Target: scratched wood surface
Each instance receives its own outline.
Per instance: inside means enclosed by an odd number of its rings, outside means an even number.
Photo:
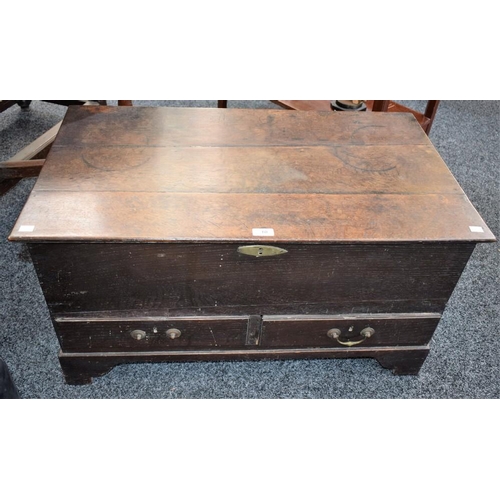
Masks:
[[[167,146],[208,147],[253,146],[288,146],[364,144],[429,144],[429,140],[419,128],[413,116],[408,114],[397,114],[391,117],[381,113],[374,116],[365,113],[332,119],[333,112],[296,112],[286,113],[282,110],[214,109],[184,108],[102,107],[75,107],[69,108],[54,146],[65,146],[94,145],[131,147],[135,146],[152,147]]]
[[[394,113],[342,113],[271,110],[93,107],[70,108],[36,185],[11,235],[10,240],[31,241],[124,241],[139,242],[212,241],[261,241],[267,238],[253,236],[252,228],[273,228],[275,235],[272,241],[308,243],[440,241],[492,241],[494,237],[467,198],[427,137],[411,115]],[[470,226],[481,228],[482,232],[472,232]]]
[[[62,319],[55,324],[56,330],[59,336],[61,347],[64,352],[124,352],[131,351],[135,352],[150,351],[204,349],[245,348],[247,331],[248,317],[215,317],[205,318],[193,317],[195,318],[138,320],[122,319],[116,320],[77,322]],[[171,339],[166,332],[170,329],[176,329],[180,331],[179,338]],[[144,338],[136,339],[131,336],[133,330],[140,330],[146,334]]]
[[[385,315],[363,317],[355,316],[350,318],[329,316],[314,317],[308,316],[263,316],[263,322],[262,339],[260,345],[265,348],[274,347],[336,347],[340,345],[336,340],[328,337],[327,332],[334,328],[342,331],[339,340],[343,342],[351,341],[356,342],[362,340],[362,347],[377,346],[422,345],[428,344],[440,320],[440,315],[425,314],[421,315],[402,315]],[[366,328],[371,328],[375,331],[371,337],[364,339],[359,333]]]
[[[344,314],[355,312],[442,312],[474,248],[473,244],[353,245],[285,245],[288,253],[270,258],[258,258],[238,253],[238,244],[97,244],[61,244],[30,244],[29,248],[51,313],[57,315],[77,313],[121,311],[124,316],[131,316],[124,311],[140,311],[143,316],[146,310],[171,316],[173,311],[185,311],[184,315],[230,315],[307,313],[328,314],[334,311]]]
[[[36,191],[80,191],[198,193],[296,193],[347,194],[351,193],[424,194],[429,193],[462,194],[461,188],[449,172],[448,168],[430,145],[406,146],[357,146],[346,146],[285,148],[281,147],[182,147],[132,148],[116,147],[54,148],[48,165],[43,169]]]
[[[248,317],[218,317],[164,318],[160,317],[131,319],[127,318],[111,318],[81,321],[65,318],[57,319],[55,325],[63,351],[67,353],[108,352],[127,352],[172,351],[200,349],[245,349]],[[362,341],[363,347],[378,346],[427,345],[440,319],[440,314],[394,314],[390,315],[371,315],[350,317],[340,316],[303,317],[297,316],[263,316],[262,338],[256,345],[263,348],[332,347],[340,347],[339,342],[327,336],[327,332],[334,327],[342,331],[340,341],[358,341],[363,338],[359,334],[364,328],[371,327],[375,332],[372,337]],[[169,338],[166,331],[174,328],[180,332],[180,337],[173,339]],[[131,333],[138,330],[144,332],[144,338],[133,338]]]

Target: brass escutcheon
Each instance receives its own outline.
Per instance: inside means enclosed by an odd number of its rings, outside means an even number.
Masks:
[[[258,257],[256,258],[263,257],[267,257],[274,256],[282,254],[287,253],[287,250],[277,247],[265,245],[250,245],[248,246],[243,246],[238,248],[238,253],[251,256]]]

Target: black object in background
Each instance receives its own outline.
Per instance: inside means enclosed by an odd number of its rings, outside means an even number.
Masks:
[[[1,358],[0,360],[0,399],[18,399],[19,395],[16,387],[15,386],[6,364]]]

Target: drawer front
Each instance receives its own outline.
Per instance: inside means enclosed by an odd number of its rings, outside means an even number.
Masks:
[[[115,311],[118,315],[130,311],[159,311],[166,316],[228,316],[294,314],[330,314],[442,312],[473,249],[473,245],[431,244],[371,245],[280,245],[287,253],[258,258],[240,253],[238,244],[32,244],[30,250],[52,315],[64,315],[81,312]]]
[[[246,345],[247,332],[249,321],[249,317],[204,317],[202,318],[181,318],[169,319],[165,318],[109,319],[90,319],[85,321],[69,318],[57,318],[54,323],[63,352],[136,352],[205,349],[224,349],[241,348]]]
[[[313,347],[342,347],[351,348],[357,346],[365,348],[371,346],[423,346],[428,344],[440,320],[440,314],[413,314],[411,315],[362,315],[350,317],[342,316],[313,317],[309,316],[264,316],[262,333],[260,345],[264,348],[275,347],[290,348]]]

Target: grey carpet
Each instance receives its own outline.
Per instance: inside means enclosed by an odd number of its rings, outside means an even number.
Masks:
[[[432,351],[418,376],[396,377],[373,360],[339,360],[140,364],[119,366],[89,386],[78,387],[65,385],[57,359],[58,345],[32,264],[23,245],[8,242],[7,237],[34,183],[27,178],[0,199],[0,356],[6,361],[22,398],[498,398],[500,394],[500,324],[499,247],[498,243],[480,245],[476,250],[450,301],[432,342]],[[499,164],[500,101],[442,101],[430,138],[469,197],[494,233],[499,236],[500,175]],[[64,107],[35,101],[27,113],[14,106],[0,115],[0,161],[8,158],[58,121],[65,113]],[[135,101],[136,105],[161,106],[215,106],[216,101]],[[276,107],[268,101],[230,101],[230,107]],[[405,101],[416,108],[423,109],[424,101]]]

